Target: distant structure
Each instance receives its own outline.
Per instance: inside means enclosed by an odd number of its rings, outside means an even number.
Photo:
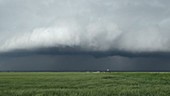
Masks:
[[[106,72],[110,72],[110,69],[106,69]]]

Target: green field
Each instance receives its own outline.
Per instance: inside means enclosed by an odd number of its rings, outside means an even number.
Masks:
[[[126,72],[117,72],[107,73],[101,72],[103,73],[87,72],[1,72],[0,75],[0,96],[170,96],[170,73],[152,73]]]

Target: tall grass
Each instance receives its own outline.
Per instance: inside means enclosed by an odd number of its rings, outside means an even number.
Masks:
[[[0,75],[0,96],[170,96],[170,73],[150,73],[122,72],[103,73],[83,72],[1,72]]]

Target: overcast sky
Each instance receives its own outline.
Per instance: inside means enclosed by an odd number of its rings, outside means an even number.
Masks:
[[[155,70],[160,71],[170,71],[170,5],[170,0],[0,0],[0,70],[28,70],[53,70],[57,71],[68,70],[106,70],[107,68],[118,71],[130,70],[134,70],[141,71],[139,70],[151,71]]]

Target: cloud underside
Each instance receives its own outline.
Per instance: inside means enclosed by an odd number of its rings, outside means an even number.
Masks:
[[[108,52],[129,53],[133,54],[140,53],[166,53],[170,53],[170,38],[169,40],[170,32],[169,34],[170,26],[170,12],[169,1],[152,0],[148,1],[146,0],[140,1],[124,0],[126,1],[116,0],[101,1],[95,0],[78,0],[80,1],[74,0],[71,2],[68,0],[60,0],[56,1],[52,0],[46,1],[43,0],[39,1],[34,1],[32,0],[24,2],[20,0],[16,1],[0,0],[0,11],[2,14],[0,21],[0,53],[9,52],[17,50],[34,50],[55,48],[62,49],[67,53],[72,52],[76,50],[80,50],[80,53],[84,52],[89,53],[97,52],[101,53],[104,52]]]

